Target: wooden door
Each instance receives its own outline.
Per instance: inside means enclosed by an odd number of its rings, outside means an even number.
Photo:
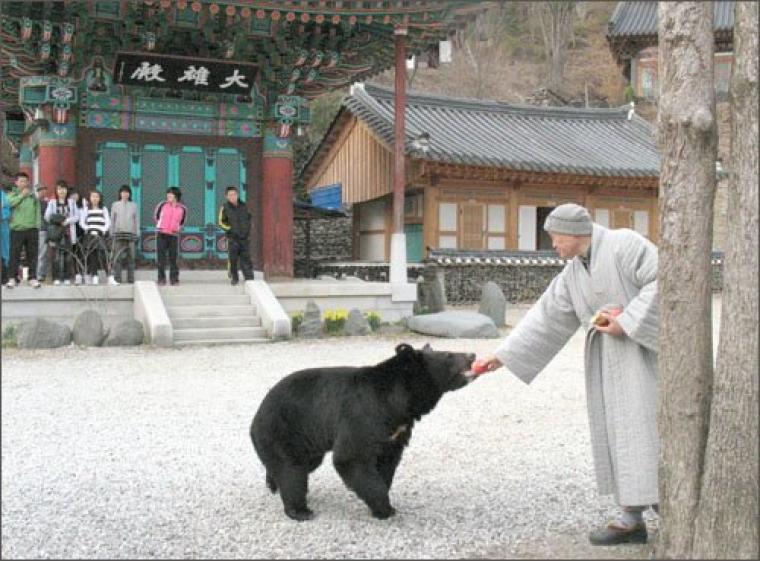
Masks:
[[[461,223],[461,242],[460,247],[464,249],[469,249],[480,250],[484,249],[484,204],[466,202],[460,205]]]

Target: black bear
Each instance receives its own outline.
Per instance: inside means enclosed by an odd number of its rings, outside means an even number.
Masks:
[[[295,520],[308,520],[313,516],[306,499],[309,474],[320,465],[326,452],[332,450],[334,466],[342,479],[369,507],[373,516],[384,520],[395,513],[389,499],[389,490],[404,448],[409,442],[414,422],[434,408],[444,392],[460,389],[476,377],[470,368],[475,356],[471,354],[435,351],[428,345],[419,351],[407,344],[399,344],[395,356],[373,366],[313,368],[295,372],[280,380],[266,395],[254,417],[250,430],[254,447],[266,470],[266,484],[273,493],[279,490],[286,515]]]

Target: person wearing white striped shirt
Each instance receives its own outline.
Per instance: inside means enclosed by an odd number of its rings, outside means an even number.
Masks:
[[[86,269],[85,284],[98,284],[98,271],[102,269],[109,272],[106,259],[106,245],[105,238],[110,229],[110,216],[107,208],[103,206],[100,192],[94,190],[89,193],[89,204],[83,207],[80,217],[80,226],[85,231],[84,242],[84,250]],[[108,278],[109,284],[118,284],[111,274]]]

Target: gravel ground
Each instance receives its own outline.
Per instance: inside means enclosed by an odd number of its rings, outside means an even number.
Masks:
[[[499,340],[436,340],[412,334],[185,349],[67,349],[50,351],[3,350],[2,368],[2,558],[409,558],[648,557],[649,547],[590,548],[585,533],[615,513],[613,502],[596,496],[587,424],[582,366],[583,339],[580,331],[529,387],[501,369],[458,391],[445,395],[437,407],[417,424],[394,481],[390,499],[399,513],[387,522],[373,519],[365,505],[342,485],[328,458],[310,478],[309,502],[317,516],[312,522],[298,523],[285,517],[280,499],[265,488],[263,471],[248,436],[249,423],[266,391],[280,378],[298,368],[333,365],[366,365],[386,359],[401,340],[420,346],[429,340],[435,349],[490,353]],[[523,306],[511,312],[513,321],[525,310]]]

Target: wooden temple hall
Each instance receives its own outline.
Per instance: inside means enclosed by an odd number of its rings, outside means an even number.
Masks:
[[[254,264],[268,279],[293,277],[293,135],[310,123],[309,101],[325,91],[363,80],[389,68],[403,68],[406,57],[434,48],[488,3],[463,1],[403,0],[319,0],[267,1],[245,0],[122,0],[1,1],[0,108],[6,115],[5,135],[13,142],[19,156],[19,169],[50,189],[62,178],[83,194],[97,188],[110,206],[122,184],[130,185],[141,214],[140,256],[151,259],[157,250],[151,214],[169,186],[180,185],[189,214],[179,247],[185,259],[226,258],[226,240],[216,225],[216,213],[227,185],[237,185],[255,217],[250,246]],[[395,164],[395,232],[402,232],[404,156]],[[402,71],[395,89],[399,108],[406,106]],[[404,136],[403,110],[396,123],[398,139]]]
[[[587,207],[597,223],[613,228],[632,228],[656,242],[658,237],[657,199],[660,162],[650,125],[628,105],[618,108],[539,107],[410,92],[407,98],[404,155],[406,162],[403,224],[408,261],[419,261],[429,256],[430,249],[451,249],[475,251],[530,251],[551,249],[551,240],[542,227],[547,214],[558,205],[572,201]],[[313,200],[320,200],[327,191],[353,207],[353,259],[365,262],[387,262],[391,255],[393,224],[394,124],[395,102],[393,90],[360,84],[354,86],[323,140],[304,169],[303,176]]]

